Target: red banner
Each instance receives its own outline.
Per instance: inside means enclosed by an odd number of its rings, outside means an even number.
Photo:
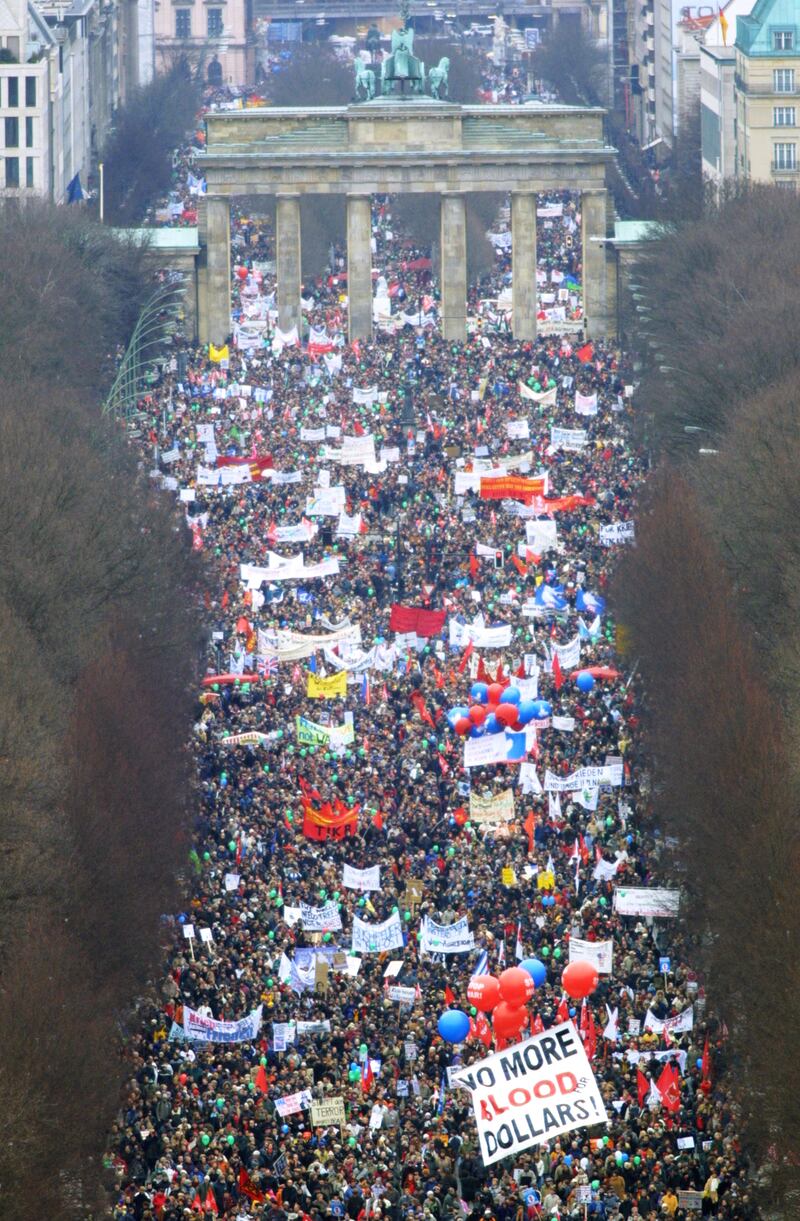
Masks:
[[[529,502],[535,496],[543,497],[545,493],[545,476],[530,478],[519,476],[509,476],[497,478],[480,478],[480,498],[485,499],[514,499]]]
[[[409,633],[413,632],[422,637],[430,637],[439,633],[444,626],[446,615],[445,610],[437,611],[429,610],[419,607],[409,607],[398,604],[392,604],[389,626],[389,630],[400,633]]]
[[[248,456],[233,456],[221,455],[217,457],[215,464],[216,468],[231,466],[249,466],[252,481],[262,480],[264,471],[273,469],[273,457],[271,453]]]
[[[317,808],[310,801],[303,799],[303,832],[306,837],[316,840],[325,840],[330,839],[339,840],[357,833],[359,805],[350,808],[346,807],[340,800],[336,799],[334,808],[329,801]]]

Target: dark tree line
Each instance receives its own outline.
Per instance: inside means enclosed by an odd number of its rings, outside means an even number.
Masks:
[[[132,227],[140,223],[146,211],[171,188],[172,176],[172,158],[175,149],[183,144],[192,126],[200,104],[202,86],[182,65],[176,65],[167,74],[155,76],[150,83],[138,89],[118,114],[111,134],[103,150],[106,218],[113,224]]]
[[[800,1015],[800,899],[796,883],[800,852],[798,741],[800,737],[800,553],[796,525],[800,501],[800,345],[795,268],[800,221],[796,201],[778,189],[756,188],[737,192],[701,220],[666,231],[635,271],[645,371],[637,401],[662,467],[653,479],[639,518],[637,545],[621,565],[616,594],[620,618],[629,627],[648,693],[650,743],[656,763],[656,819],[679,842],[675,863],[689,898],[689,917],[711,1002],[730,1030],[729,1087],[739,1100],[757,1164],[765,1168],[779,1215],[795,1215],[800,1189],[800,1081],[790,1038]]]
[[[149,287],[137,253],[71,211],[31,207],[0,216],[0,479],[0,649],[3,679],[0,700],[0,1051],[0,1217],[71,1218],[78,1198],[93,1212],[100,1183],[100,1156],[126,1070],[119,1054],[119,1027],[133,999],[145,989],[160,952],[160,915],[174,910],[180,871],[186,856],[188,774],[185,747],[200,638],[195,610],[199,573],[181,523],[138,470],[117,426],[101,418],[100,403],[113,352],[124,339]]]

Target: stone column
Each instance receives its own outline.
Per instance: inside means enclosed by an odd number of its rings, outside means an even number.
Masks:
[[[207,281],[207,316],[208,340],[216,346],[224,345],[231,330],[230,206],[227,197],[207,197],[206,217],[207,233],[206,271]]]
[[[347,195],[347,255],[349,322],[349,340],[360,339],[372,339],[372,263],[371,240],[371,203],[369,195]]]
[[[584,329],[587,335],[594,337],[602,337],[613,333],[615,326],[613,312],[610,308],[607,268],[607,254],[605,245],[593,239],[606,237],[606,220],[607,192],[605,188],[591,188],[582,191],[581,196]]]
[[[295,326],[301,331],[301,232],[299,194],[278,194],[277,199],[276,226],[276,254],[278,325],[284,332]]]
[[[199,251],[196,264],[197,296],[197,333],[198,341],[201,345],[209,343],[208,298],[208,281],[207,246],[208,234],[206,197],[199,197],[197,201],[198,229]]]
[[[466,202],[463,193],[449,192],[441,195],[441,296],[442,332],[445,339],[462,342],[466,341],[466,298],[467,294],[466,241]]]
[[[535,340],[537,331],[537,285],[536,281],[537,255],[536,213],[537,205],[536,193],[512,193],[511,202],[512,240],[512,262],[513,280],[512,284],[513,334],[516,340]]]

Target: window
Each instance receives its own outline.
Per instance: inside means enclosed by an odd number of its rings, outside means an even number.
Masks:
[[[789,51],[793,49],[794,45],[794,31],[784,30],[786,31],[773,31],[773,49],[776,51]]]
[[[797,184],[795,180],[788,179],[790,180],[777,180],[775,184],[778,188],[780,188],[792,191],[796,191]]]
[[[222,36],[223,31],[222,10],[219,8],[209,8],[207,11],[207,33],[209,37],[218,37]]]
[[[794,69],[773,69],[774,87],[774,92],[779,93],[793,93],[795,88],[794,79]]]
[[[5,186],[8,188],[14,188],[19,187],[19,157],[5,157]]]
[[[8,101],[7,103],[9,108],[16,108],[19,104],[19,80],[15,75],[8,77]]]
[[[5,142],[6,148],[19,148],[19,118],[4,119],[3,124],[5,128]]]
[[[773,107],[773,123],[775,127],[794,127],[796,124],[796,112],[795,107],[782,107]]]
[[[774,146],[774,170],[796,170],[796,144],[792,143],[776,143]]]
[[[32,148],[34,144],[34,121],[32,117],[29,116],[25,118],[25,143],[27,148]]]
[[[36,107],[36,77],[25,77],[25,103],[26,107]]]
[[[26,157],[26,188],[34,188],[34,157]]]
[[[185,39],[191,37],[191,9],[177,9],[175,14],[176,24],[175,29],[177,38]]]

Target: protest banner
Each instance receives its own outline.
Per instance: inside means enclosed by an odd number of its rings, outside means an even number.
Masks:
[[[306,696],[313,699],[344,698],[347,692],[347,679],[346,672],[342,671],[336,674],[325,678],[320,678],[315,674],[309,672],[307,676],[307,685]]]
[[[693,1006],[690,1006],[679,1014],[662,1020],[657,1018],[648,1008],[643,1024],[645,1029],[657,1034],[662,1034],[666,1031],[670,1036],[691,1031],[694,1025],[694,1015]]]
[[[311,1106],[312,1095],[310,1090],[303,1090],[278,1098],[274,1099],[275,1108],[280,1116],[284,1118],[290,1115],[298,1113]]]
[[[380,891],[380,865],[364,869],[357,869],[344,863],[342,885],[346,888],[365,892]]]
[[[422,607],[406,606],[394,602],[390,612],[389,629],[394,632],[403,634],[412,633],[425,638],[437,635],[441,630],[445,622],[446,612],[430,610]]]
[[[580,961],[588,961],[595,967],[599,974],[611,974],[613,970],[613,940],[594,942],[587,941],[571,936],[569,940],[569,962]]]
[[[699,1190],[689,1189],[677,1189],[678,1207],[691,1211],[702,1212],[703,1193]]]
[[[231,735],[218,740],[220,745],[227,748],[242,745],[259,745],[263,744],[269,740],[269,736],[265,733],[257,731],[250,731],[239,734]]]
[[[372,925],[360,920],[357,916],[353,916],[352,950],[361,953],[379,953],[389,949],[400,948],[404,945],[401,920],[398,912],[394,912],[388,919],[378,925]]]
[[[345,1106],[343,1097],[337,1097],[318,1102],[311,1102],[311,1123],[313,1127],[328,1127],[335,1126],[342,1127],[346,1124]]]
[[[263,1006],[260,1005],[245,1017],[236,1021],[219,1021],[201,1014],[187,1006],[183,1007],[183,1030],[186,1038],[196,1042],[217,1043],[236,1043],[254,1040],[257,1036],[261,1025]]]
[[[546,792],[564,792],[579,791],[588,787],[608,786],[617,787],[623,784],[623,769],[621,765],[612,764],[601,766],[589,766],[580,768],[566,777],[559,777],[546,769],[544,788]]]
[[[579,1035],[571,1021],[557,1025],[504,1051],[498,1052],[468,1067],[455,1070],[451,1075],[452,1083],[470,1088],[482,1159],[485,1166],[551,1140],[556,1136],[581,1127],[609,1122],[601,1094]]]
[[[599,533],[599,543],[604,546],[611,546],[635,541],[635,526],[633,521],[621,521],[601,526]]]
[[[551,448],[576,451],[584,448],[587,443],[588,435],[585,430],[575,430],[556,427],[552,427],[551,432]]]
[[[303,833],[308,838],[317,840],[342,839],[357,832],[359,806],[348,808],[337,798],[333,806],[328,802],[317,808],[308,800],[303,798]]]
[[[387,995],[390,1000],[397,1002],[401,1004],[412,1005],[416,998],[416,989],[413,987],[407,987],[396,985],[387,988]]]
[[[298,715],[295,719],[295,727],[298,743],[302,745],[311,745],[324,747],[338,751],[343,749],[354,741],[354,726],[346,723],[340,726],[325,726]]]
[[[618,915],[635,916],[649,916],[659,918],[677,917],[680,903],[680,891],[672,889],[646,888],[625,888],[614,889],[613,909]]]
[[[515,811],[513,792],[511,788],[507,788],[500,793],[489,797],[482,797],[472,791],[470,795],[470,819],[476,823],[487,823],[506,822],[513,819]]]
[[[475,948],[474,938],[468,927],[468,917],[463,917],[450,925],[441,925],[426,916],[421,922],[419,947],[421,953],[465,953]]]
[[[300,903],[300,918],[306,931],[341,931],[342,925],[338,904],[332,900],[322,906],[316,907]]]
[[[501,477],[481,477],[479,487],[480,499],[502,500],[506,499],[528,501],[535,496],[544,496],[546,492],[547,476],[539,476],[527,478],[523,476],[512,476],[504,473]]]

